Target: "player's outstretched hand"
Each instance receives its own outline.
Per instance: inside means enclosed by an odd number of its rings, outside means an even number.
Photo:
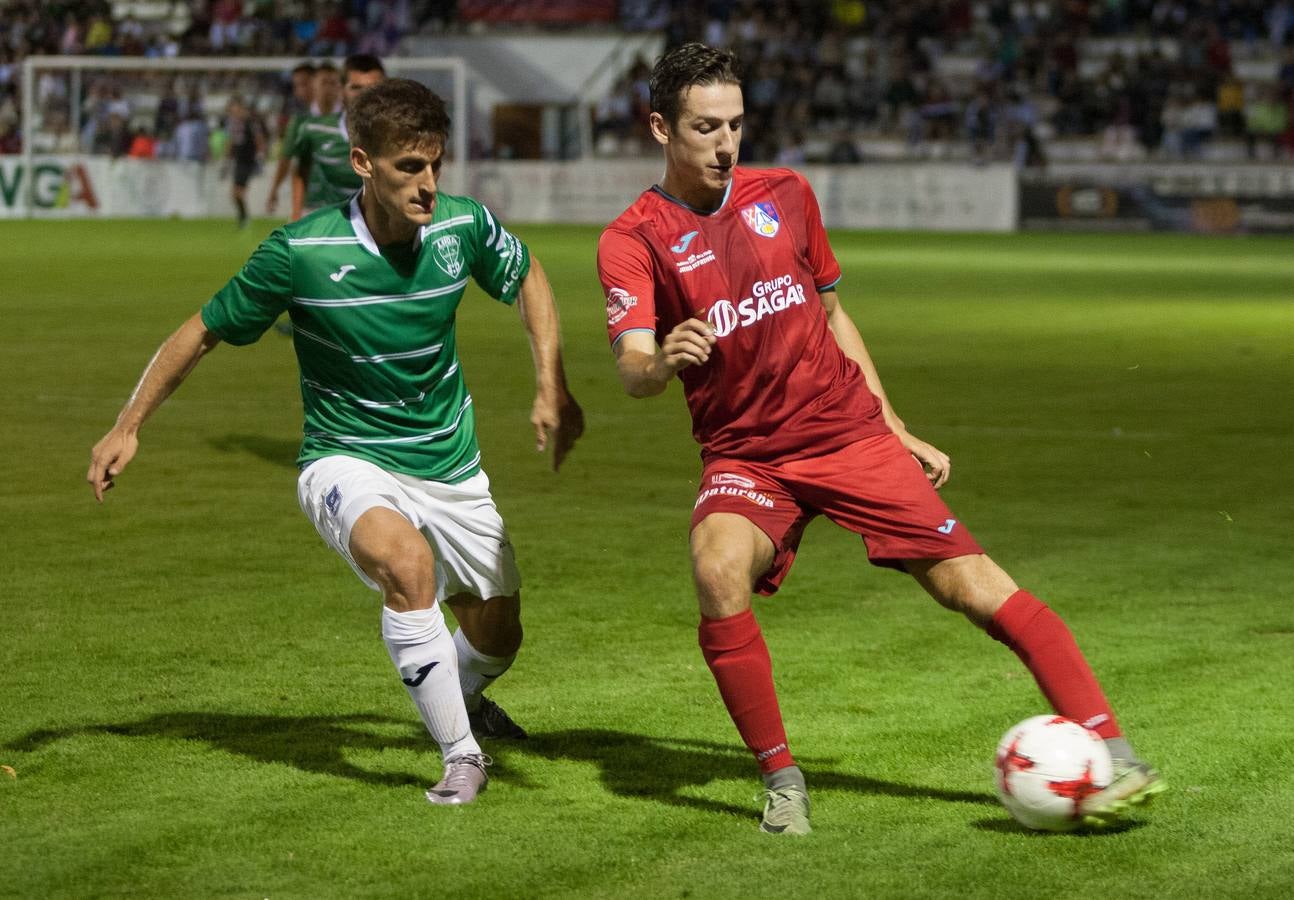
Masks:
[[[951,472],[951,461],[948,455],[932,445],[925,442],[906,432],[902,432],[899,436],[903,445],[923,467],[927,477],[933,487],[937,489],[941,487],[947,482]]]
[[[135,434],[114,428],[97,443],[92,450],[90,466],[86,477],[94,492],[97,500],[101,503],[105,492],[114,486],[114,480],[133,458],[138,449],[138,440]]]
[[[693,317],[680,323],[666,335],[661,347],[664,364],[673,374],[690,365],[701,365],[709,360],[712,348],[717,340],[710,325],[701,319]]]
[[[542,453],[551,445],[553,449],[552,466],[554,472],[559,471],[561,465],[576,441],[584,433],[584,415],[580,406],[569,393],[565,393],[559,398],[537,396],[532,410],[531,421],[536,431],[536,450]]]

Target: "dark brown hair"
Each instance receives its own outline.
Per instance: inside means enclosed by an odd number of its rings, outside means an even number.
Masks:
[[[651,111],[659,113],[668,125],[673,128],[681,111],[683,93],[692,86],[720,84],[741,85],[734,54],[692,41],[667,52],[655,62],[649,81]]]
[[[385,75],[385,69],[382,62],[377,56],[370,54],[353,54],[345,59],[342,66],[342,79],[344,84],[348,79],[351,72],[367,72],[376,71]]]
[[[432,142],[444,148],[448,140],[450,120],[444,101],[427,87],[415,81],[397,78],[385,80],[363,91],[354,101],[347,120],[353,144],[372,155],[381,155],[390,151]]]

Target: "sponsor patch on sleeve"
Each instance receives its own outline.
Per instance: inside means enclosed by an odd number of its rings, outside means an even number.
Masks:
[[[607,293],[607,319],[609,325],[615,325],[622,321],[639,302],[637,297],[618,287],[613,287]]]

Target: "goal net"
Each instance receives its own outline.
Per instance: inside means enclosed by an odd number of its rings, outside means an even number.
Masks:
[[[243,100],[267,127],[269,148],[264,172],[250,180],[246,198],[253,214],[262,214],[279,151],[291,92],[291,70],[303,60],[297,57],[181,58],[159,59],[86,56],[31,56],[23,62],[23,151],[19,157],[0,157],[0,217],[222,217],[231,214],[229,167],[219,156],[227,102],[235,96]],[[461,58],[392,57],[383,61],[389,76],[419,80],[445,99],[453,121],[442,188],[451,193],[466,190],[470,132],[467,69]],[[290,207],[288,186],[279,191],[278,210]]]

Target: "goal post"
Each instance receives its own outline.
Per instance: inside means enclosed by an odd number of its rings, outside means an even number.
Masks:
[[[92,79],[138,84],[136,97],[155,101],[156,87],[169,79],[182,79],[208,103],[206,116],[222,108],[225,97],[244,90],[277,103],[291,70],[302,61],[321,62],[319,57],[180,57],[164,59],[87,56],[34,56],[27,57],[22,63],[22,148],[16,170],[0,171],[3,203],[11,208],[0,210],[0,215],[34,216],[51,214],[47,196],[59,191],[65,197],[68,184],[54,184],[57,172],[84,171],[91,160],[107,163],[82,144],[85,110]],[[389,76],[410,78],[428,85],[445,99],[453,122],[444,179],[446,192],[462,192],[470,182],[468,175],[471,114],[468,97],[467,66],[461,57],[392,57],[382,60]],[[180,181],[187,184],[210,173],[187,173]],[[155,186],[165,180],[152,176],[145,183]],[[146,168],[152,161],[124,161]],[[43,176],[45,189],[38,196],[39,176]],[[342,60],[330,60],[340,68]]]

